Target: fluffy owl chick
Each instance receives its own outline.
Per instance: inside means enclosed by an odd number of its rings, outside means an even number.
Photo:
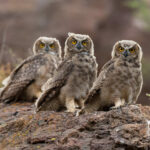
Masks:
[[[76,107],[81,108],[83,107],[84,101],[85,98],[93,84],[97,76],[97,66],[96,59],[94,55],[94,46],[91,38],[87,35],[83,35],[79,34],[69,33],[65,43],[65,47],[64,49],[65,53],[64,60],[60,65],[57,70],[52,79],[50,79],[49,84],[47,90],[45,90],[36,102],[36,111],[50,110],[57,111],[61,109],[63,107],[67,108],[68,113],[69,112],[74,112],[76,109]]]
[[[61,60],[61,48],[58,40],[54,38],[42,37],[40,37],[35,41],[33,50],[34,50],[36,54],[26,59],[17,67],[13,70],[9,77],[8,83],[6,83],[6,85],[0,94],[0,101],[3,102],[7,103],[12,102],[19,100],[31,100],[38,97],[41,92],[41,87],[47,80],[47,79],[51,78],[58,65]]]
[[[114,46],[112,52],[112,59],[105,64],[102,69],[97,79],[94,83],[92,88],[91,89],[87,99],[85,103],[85,107],[80,113],[88,112],[92,112],[107,107],[115,106],[113,107],[116,108],[126,104],[135,104],[139,95],[140,94],[143,83],[142,71],[141,68],[142,50],[138,43],[128,40],[121,40],[123,41],[118,41]]]
[[[41,47],[39,47],[39,42],[42,41],[48,37],[39,37],[35,42],[33,46],[33,54],[36,55],[36,54],[45,52],[45,48]],[[9,75],[7,78],[6,78],[2,81],[2,85],[5,86],[8,84],[10,77]],[[4,88],[0,88],[0,90],[2,89]]]

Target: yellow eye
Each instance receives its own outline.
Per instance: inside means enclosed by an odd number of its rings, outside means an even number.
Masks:
[[[51,47],[49,48],[54,48],[55,47],[54,44],[48,45]]]
[[[85,40],[84,42],[83,40],[82,45],[87,46],[87,42]]]
[[[132,48],[128,50],[132,53],[136,52],[135,51],[135,50],[136,49]]]
[[[121,52],[125,51],[124,50],[124,48],[120,47],[119,50]]]
[[[72,43],[74,45],[78,42],[75,40],[73,40]]]
[[[45,44],[44,43],[40,43],[40,48],[44,48],[45,46]]]

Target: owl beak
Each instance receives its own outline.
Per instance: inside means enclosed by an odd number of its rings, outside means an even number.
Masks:
[[[78,43],[77,43],[76,47],[79,51],[82,47],[82,46],[80,42]]]
[[[126,49],[123,53],[124,56],[127,57],[129,55],[127,50]]]
[[[49,51],[49,47],[47,46],[46,45],[45,51],[48,52]]]

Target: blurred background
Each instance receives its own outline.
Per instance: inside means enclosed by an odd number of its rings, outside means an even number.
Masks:
[[[117,40],[128,39],[137,41],[142,47],[144,52],[143,63],[144,86],[141,94],[139,98],[138,103],[142,103],[144,105],[150,105],[150,99],[146,95],[146,93],[150,93],[150,0],[0,0],[0,83],[11,71],[17,64],[25,58],[32,54],[32,46],[34,41],[40,36],[50,36],[58,38],[61,42],[63,48],[64,42],[67,36],[67,32],[71,32],[89,34],[92,38],[94,42],[95,46],[95,54],[97,58],[99,65],[99,70],[110,57],[112,47]]]

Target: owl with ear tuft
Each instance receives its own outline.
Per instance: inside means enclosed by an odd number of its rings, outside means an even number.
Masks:
[[[51,40],[47,37],[40,37],[34,42],[33,47],[33,49],[32,50],[34,55],[41,53],[45,53],[46,48],[42,45],[46,42],[44,41],[48,41]],[[2,81],[2,85],[6,86],[9,81],[10,77],[9,75],[7,78],[6,78]],[[59,45],[58,50],[57,54],[56,52],[57,56],[57,57],[61,58],[61,49],[59,44],[58,47]],[[0,88],[1,91],[3,88]],[[50,52],[54,54],[56,53]]]
[[[43,37],[39,37],[35,42],[33,47],[34,55],[29,57],[22,62],[14,69],[10,75],[8,80],[5,86],[2,90],[0,94],[0,101],[6,103],[10,103],[16,101],[20,101],[24,100],[27,101],[31,101],[38,97],[40,95],[41,91],[41,87],[47,80],[48,79],[52,77],[61,60],[61,47],[59,41],[55,38]]]
[[[61,52],[61,47],[59,42],[56,38],[44,37],[40,37],[34,42],[33,47],[33,53],[36,54],[40,53],[44,53],[46,52],[52,54],[50,55],[55,55],[59,58],[61,58],[62,50]]]
[[[52,79],[50,79],[48,87],[37,100],[35,106],[36,104],[36,111],[42,111],[46,110],[57,111],[61,110],[61,108],[66,108],[68,112],[75,112],[77,108],[82,108],[84,103],[84,100],[97,76],[97,66],[96,59],[94,55],[94,45],[92,39],[87,35],[71,33],[69,33],[65,43],[64,53],[64,60],[59,66]]]
[[[95,81],[85,102],[85,106],[77,115],[84,113],[91,112],[98,110],[102,110],[105,108],[109,108],[113,106],[112,108],[116,108],[129,104],[135,104],[141,91],[143,83],[142,71],[141,67],[142,67],[141,61],[142,57],[142,50],[140,46],[137,42],[130,40],[121,40],[123,41],[118,41],[114,46],[112,52],[112,59],[105,64],[102,68],[100,73],[96,81]]]

